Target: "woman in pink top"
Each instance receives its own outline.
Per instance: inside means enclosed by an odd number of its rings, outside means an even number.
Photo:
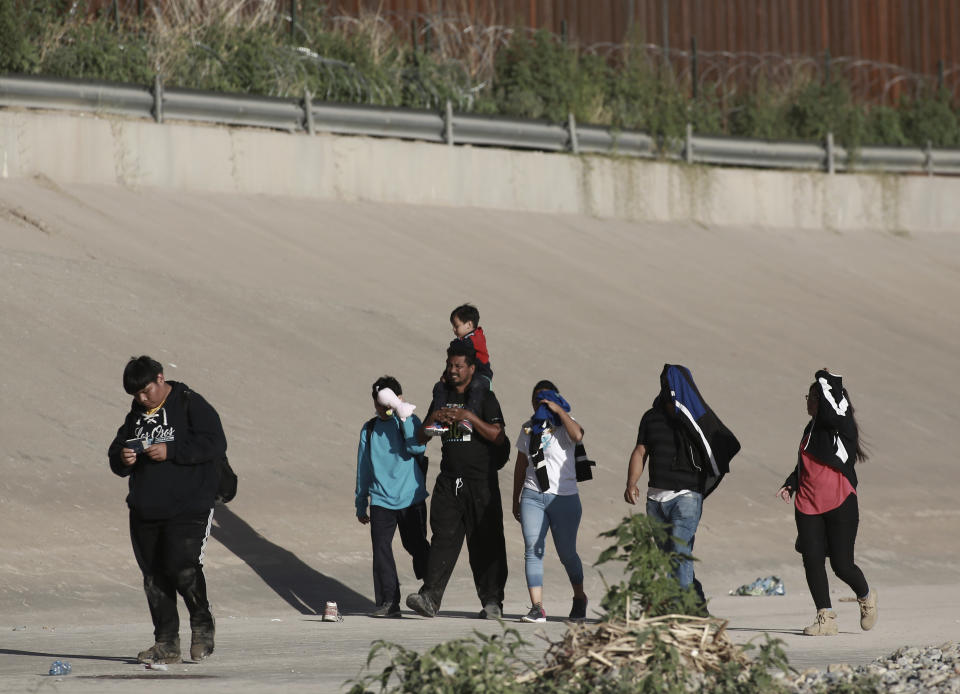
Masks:
[[[818,611],[816,621],[802,631],[807,635],[834,635],[838,633],[836,613],[832,611],[825,562],[828,555],[833,572],[855,592],[860,608],[862,630],[872,629],[877,619],[877,591],[870,588],[861,570],[854,562],[854,547],[859,521],[855,464],[867,460],[867,455],[861,444],[853,407],[840,376],[823,369],[817,371],[806,397],[807,412],[811,418],[804,430],[799,448],[797,466],[776,494],[787,503],[795,494],[795,515],[798,532],[797,549],[801,552],[808,586]]]

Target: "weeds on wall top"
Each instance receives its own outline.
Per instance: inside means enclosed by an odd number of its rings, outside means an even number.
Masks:
[[[809,62],[777,68],[776,79],[767,79],[761,70],[748,86],[702,80],[695,91],[689,73],[678,74],[637,37],[602,56],[543,31],[531,32],[521,28],[476,23],[465,11],[449,10],[425,22],[413,20],[409,25],[367,10],[354,17],[330,16],[322,3],[313,3],[295,18],[277,12],[278,3],[236,0],[174,0],[154,4],[143,16],[105,12],[90,16],[81,0],[0,0],[0,72],[150,84],[157,74],[169,86],[297,98],[308,91],[319,100],[441,110],[449,99],[456,110],[564,122],[571,113],[577,121],[645,132],[666,139],[682,139],[688,122],[700,133],[776,139],[821,141],[827,131],[848,148],[871,144],[960,147],[958,107],[947,90],[919,90],[905,96],[894,106],[878,106],[858,101],[842,78],[822,79],[809,70]]]

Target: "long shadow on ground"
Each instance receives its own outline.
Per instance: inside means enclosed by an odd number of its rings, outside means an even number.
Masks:
[[[226,506],[220,504],[214,514],[213,537],[246,563],[263,581],[292,607],[303,614],[323,615],[325,601],[335,601],[342,613],[370,612],[374,606],[372,601],[338,581],[312,568],[293,553],[265,538]]]

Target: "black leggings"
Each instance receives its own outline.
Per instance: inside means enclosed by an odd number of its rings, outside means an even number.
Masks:
[[[854,547],[859,521],[857,494],[851,493],[839,507],[822,514],[809,515],[796,511],[795,515],[798,532],[798,549],[802,555],[807,582],[817,610],[831,608],[825,561],[828,554],[833,572],[852,589],[859,598],[865,597],[869,589],[864,575],[854,562]]]

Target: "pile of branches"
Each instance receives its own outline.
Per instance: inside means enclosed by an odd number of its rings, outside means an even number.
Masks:
[[[678,659],[676,671],[684,672],[690,683],[704,681],[734,666],[748,669],[750,662],[743,649],[732,642],[726,634],[727,621],[710,617],[698,617],[680,614],[672,614],[646,619],[615,619],[594,625],[571,625],[562,640],[552,643],[545,654],[545,667],[520,674],[518,682],[578,679],[585,683],[629,677],[633,682],[644,678],[666,652]]]

